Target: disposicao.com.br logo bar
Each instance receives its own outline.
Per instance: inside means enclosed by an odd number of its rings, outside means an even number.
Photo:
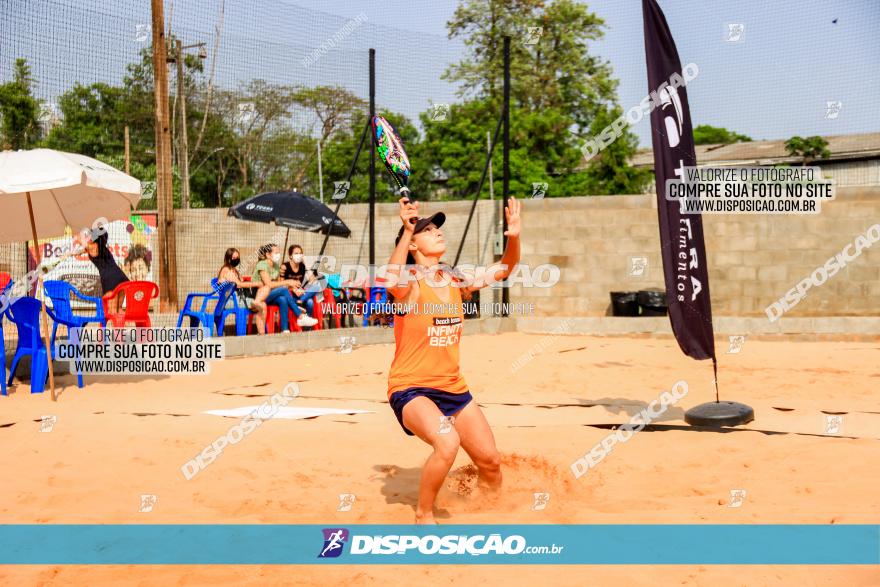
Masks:
[[[594,564],[729,565],[733,564],[880,565],[880,524],[722,524],[584,525],[552,524],[415,526],[405,525],[177,524],[1,524],[0,529],[0,564],[55,565],[99,564],[104,565],[230,565],[493,564],[560,564]]]
[[[484,555],[510,556],[521,555],[559,555],[564,551],[564,545],[550,544],[528,546],[525,537],[519,534],[460,534],[440,532],[423,535],[413,533],[393,534],[351,534],[347,528],[323,528],[324,541],[318,558],[337,558],[344,553],[348,542],[347,554],[352,556],[363,555],[385,556],[430,555],[446,556],[453,555],[479,556]]]

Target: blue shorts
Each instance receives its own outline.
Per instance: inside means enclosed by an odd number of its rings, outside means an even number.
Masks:
[[[417,397],[426,397],[433,401],[444,416],[453,416],[466,406],[473,398],[469,391],[462,393],[451,393],[427,387],[412,387],[405,390],[396,392],[391,395],[389,402],[402,428],[407,435],[414,436],[414,433],[407,429],[403,422],[403,409],[408,402]]]

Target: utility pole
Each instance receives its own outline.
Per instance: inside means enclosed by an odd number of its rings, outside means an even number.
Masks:
[[[129,127],[127,124],[124,128],[124,169],[126,174],[130,176],[130,140]]]
[[[323,193],[323,186],[322,163],[322,154],[321,141],[319,140],[317,144],[317,157],[319,180],[319,186],[320,200],[322,204],[324,202]]]
[[[178,157],[181,175],[181,207],[187,210],[190,206],[190,183],[186,100],[186,92],[184,70],[184,50],[196,47],[200,48],[199,58],[205,59],[207,55],[204,42],[196,43],[184,46],[179,38],[175,43],[176,47],[174,59],[177,65],[177,90],[181,108],[180,109],[180,145]]]
[[[169,105],[168,98],[167,51],[164,23],[163,0],[151,0],[154,81],[156,164],[157,177],[156,188],[159,219],[160,277],[160,311],[176,311],[177,301],[176,266],[176,243],[173,218],[173,194]]]
[[[177,80],[177,91],[180,102],[181,111],[180,116],[180,138],[181,142],[178,152],[179,163],[181,174],[181,208],[188,209],[190,204],[188,158],[187,118],[186,109],[186,95],[184,73],[183,46],[182,42],[179,38],[176,42]]]

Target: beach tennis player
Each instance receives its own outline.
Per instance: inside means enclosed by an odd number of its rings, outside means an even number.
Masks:
[[[447,248],[441,228],[446,219],[443,211],[424,218],[418,218],[418,202],[412,203],[405,197],[400,199],[400,216],[402,223],[386,275],[398,277],[395,285],[389,288],[397,307],[406,307],[408,312],[394,316],[395,354],[389,371],[388,390],[389,402],[405,433],[417,436],[433,449],[422,470],[415,520],[417,524],[434,524],[433,506],[437,494],[456,457],[459,447],[464,449],[478,469],[478,488],[492,494],[500,489],[502,480],[500,457],[492,431],[479,406],[474,402],[469,388],[459,368],[459,342],[463,327],[462,296],[468,297],[473,291],[507,278],[520,260],[520,203],[511,197],[505,210],[508,225],[506,249],[500,263],[484,274],[468,280],[440,261]]]

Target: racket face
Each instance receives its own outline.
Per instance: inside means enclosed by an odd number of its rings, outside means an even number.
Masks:
[[[406,187],[411,170],[409,160],[400,137],[392,125],[383,116],[375,116],[372,122],[373,130],[376,140],[377,152],[388,170],[401,188]]]

